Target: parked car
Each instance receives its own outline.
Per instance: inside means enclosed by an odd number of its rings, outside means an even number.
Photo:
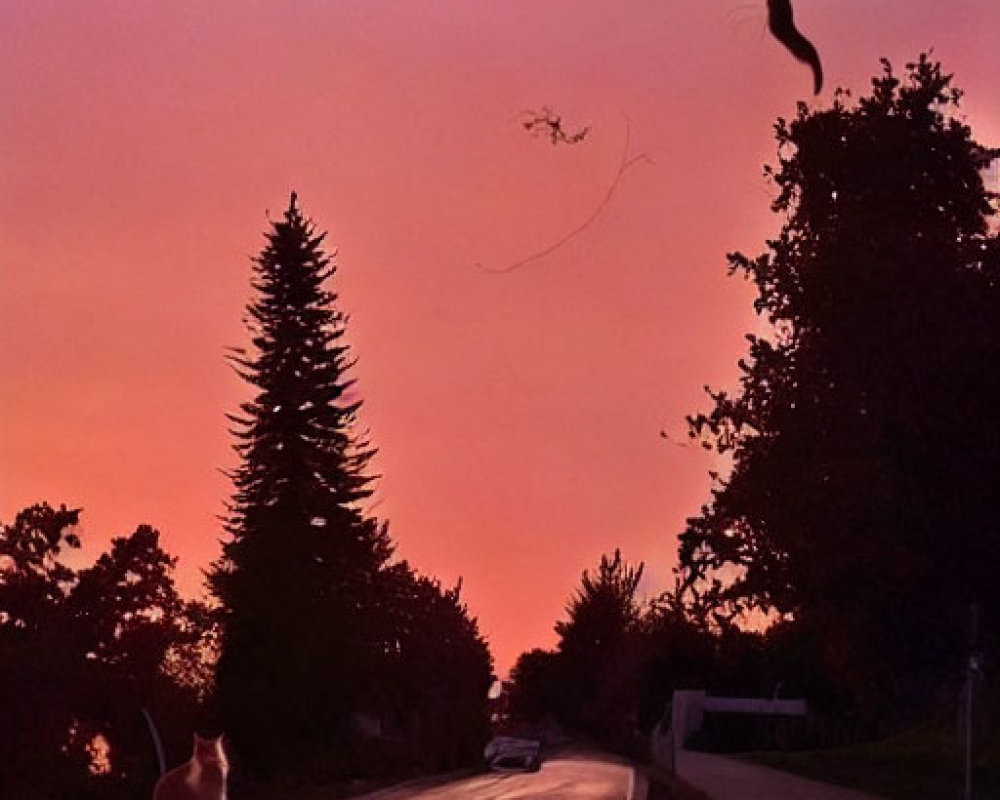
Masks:
[[[492,770],[500,772],[521,772],[525,771],[534,772],[540,769],[542,758],[543,742],[542,738],[526,738],[510,736],[497,736],[488,742],[484,751],[484,757],[487,767]]]

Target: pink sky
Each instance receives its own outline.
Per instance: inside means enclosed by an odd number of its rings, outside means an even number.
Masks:
[[[745,332],[755,327],[748,287],[725,276],[725,252],[738,248],[755,254],[778,228],[760,166],[774,157],[772,122],[810,95],[811,77],[765,34],[764,0],[381,0],[101,2],[94,0],[6,0],[0,14],[0,520],[38,499],[83,506],[87,558],[143,521],[160,528],[188,593],[199,591],[200,571],[217,555],[218,516],[230,487],[218,469],[234,465],[224,417],[247,393],[222,360],[225,346],[243,343],[242,310],[250,296],[248,256],[260,251],[267,219],[280,213],[292,188],[339,252],[337,284],[356,355],[366,423],[379,450],[379,515],[390,520],[400,555],[449,584],[464,576],[465,596],[504,671],[523,649],[554,644],[552,627],[583,570],[618,545],[629,560],[647,562],[646,593],[655,594],[669,583],[678,531],[707,497],[712,457],[662,440],[661,428],[683,438],[685,414],[704,406],[702,386],[733,384]],[[995,0],[797,0],[797,20],[822,54],[829,84],[865,90],[883,55],[899,66],[930,46],[967,92],[965,110],[980,140],[1000,144],[1000,4]],[[486,275],[473,264],[501,267],[546,247],[583,221],[603,199],[620,163],[628,129],[631,154],[650,157],[628,169],[610,203],[584,232],[549,256],[508,275]],[[517,125],[519,111],[545,105],[593,131],[579,146],[554,148]]]

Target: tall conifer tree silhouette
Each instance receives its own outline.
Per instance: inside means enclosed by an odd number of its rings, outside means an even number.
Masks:
[[[336,267],[323,250],[325,235],[303,216],[294,193],[282,220],[272,222],[265,247],[255,261],[252,285],[259,296],[246,307],[254,352],[235,349],[230,358],[238,374],[254,388],[255,396],[230,417],[241,463],[231,474],[236,489],[225,522],[229,538],[207,578],[224,611],[224,642],[217,675],[217,713],[234,745],[258,773],[285,768],[305,749],[334,745],[345,737],[351,712],[363,711],[371,698],[379,647],[375,642],[378,575],[392,551],[386,527],[365,516],[359,505],[372,493],[368,463],[375,451],[355,429],[360,400],[350,398],[352,358],[345,340],[346,316],[334,306],[338,296],[327,287]]]

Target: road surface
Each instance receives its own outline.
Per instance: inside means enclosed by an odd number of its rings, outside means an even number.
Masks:
[[[703,791],[714,800],[879,800],[871,796],[849,789],[833,786],[735,759],[704,753],[682,750],[677,755],[677,771],[679,776],[691,785]]]
[[[567,753],[544,760],[539,772],[504,774],[487,772],[433,786],[411,784],[385,790],[369,796],[366,800],[631,800],[634,777],[632,767],[609,756],[583,753]]]

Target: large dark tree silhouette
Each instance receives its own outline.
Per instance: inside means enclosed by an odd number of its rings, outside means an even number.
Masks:
[[[0,525],[0,701],[5,723],[0,729],[0,796],[49,798],[132,797],[148,792],[157,774],[152,745],[140,711],[145,707],[152,711],[172,744],[176,730],[182,727],[187,747],[198,689],[197,681],[183,683],[167,663],[178,649],[199,647],[205,628],[199,621],[203,607],[179,599],[173,581],[174,560],[160,547],[158,531],[144,524],[131,534],[113,539],[111,548],[90,567],[77,572],[64,559],[65,550],[80,545],[75,529],[81,510],[39,503],[19,513],[12,524]],[[98,736],[111,747],[107,775],[92,775],[90,747]]]
[[[371,710],[379,668],[377,576],[391,553],[387,530],[362,512],[361,504],[371,493],[368,463],[374,451],[355,429],[360,400],[351,399],[351,359],[345,337],[345,315],[335,307],[336,295],[325,286],[336,269],[322,248],[325,235],[303,216],[293,193],[287,210],[266,235],[267,245],[255,261],[253,286],[259,295],[247,308],[254,352],[237,351],[232,359],[239,374],[254,388],[255,394],[232,419],[241,463],[232,474],[236,490],[225,525],[230,536],[208,579],[224,610],[223,646],[217,676],[218,711],[229,737],[244,756],[243,766],[267,772],[344,739],[351,714]]]
[[[566,606],[567,619],[556,623],[555,630],[559,636],[558,657],[565,687],[564,696],[566,721],[602,738],[615,738],[621,731],[612,730],[612,719],[617,725],[634,709],[636,640],[642,609],[637,593],[644,566],[633,567],[622,559],[620,551],[616,549],[612,557],[603,555],[596,571],[584,570],[580,585]]]
[[[41,798],[57,798],[69,788],[80,789],[85,778],[87,762],[85,754],[76,749],[63,753],[74,718],[77,692],[84,690],[82,678],[83,658],[67,636],[65,593],[72,587],[76,575],[62,557],[64,549],[81,546],[73,528],[79,520],[79,509],[54,508],[42,502],[20,512],[12,524],[0,525],[0,705],[3,709],[4,723],[0,728],[0,792],[2,796],[34,795]]]
[[[68,637],[84,664],[74,700],[81,731],[104,737],[114,757],[112,775],[126,797],[145,793],[156,779],[159,767],[154,756],[153,743],[141,710],[151,713],[165,742],[168,760],[177,762],[189,747],[190,729],[197,715],[197,699],[208,687],[198,684],[203,675],[187,681],[171,663],[177,655],[204,647],[210,622],[206,609],[199,601],[184,601],[178,594],[172,575],[177,562],[160,545],[158,530],[141,524],[130,535],[112,538],[111,546],[93,565],[78,572],[74,586],[66,601]],[[112,796],[106,786],[104,796]]]
[[[779,192],[772,208],[785,215],[784,227],[762,256],[730,255],[731,272],[743,273],[757,285],[756,309],[773,327],[770,336],[750,336],[738,393],[711,392],[714,408],[691,419],[692,432],[732,458],[732,471],[680,538],[682,573],[721,611],[755,606],[777,610],[823,642],[826,666],[853,698],[907,697],[911,709],[957,672],[964,653],[964,623],[970,603],[982,603],[987,626],[998,629],[1000,601],[994,588],[1000,545],[995,483],[1000,472],[1000,370],[1000,244],[986,232],[991,207],[979,173],[992,154],[974,141],[969,127],[956,115],[961,94],[937,64],[922,56],[899,81],[887,61],[870,94],[854,102],[839,92],[831,109],[812,111],[802,104],[794,121],[778,121],[779,162],[770,173]]]
[[[462,764],[479,763],[489,731],[488,693],[493,680],[492,657],[486,643],[461,598],[460,585],[444,590],[438,581],[415,574],[405,561],[384,569],[381,582],[386,615],[387,633],[385,637],[387,656],[381,708],[385,720],[391,724],[405,744],[404,758],[408,768],[428,772],[444,771]],[[383,763],[377,771],[386,772],[388,765]]]

